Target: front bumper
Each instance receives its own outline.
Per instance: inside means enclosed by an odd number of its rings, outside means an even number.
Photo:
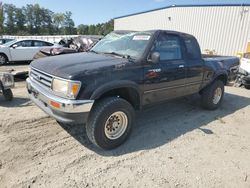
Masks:
[[[41,86],[34,80],[29,78],[26,80],[27,84],[27,89],[31,100],[46,113],[50,116],[54,118],[58,121],[64,123],[84,123],[87,121],[88,115],[91,110],[94,103],[94,100],[74,100],[66,99],[59,97],[55,96],[52,92],[42,86]]]

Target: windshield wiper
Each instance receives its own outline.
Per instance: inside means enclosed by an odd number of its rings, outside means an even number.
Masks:
[[[91,52],[97,54],[99,53],[93,50],[88,50],[88,52]]]
[[[128,59],[129,60],[134,61],[134,57],[133,59],[130,55],[125,54],[124,56],[124,54],[120,54],[115,52],[106,52],[103,54],[109,54],[117,56]]]
[[[117,56],[124,58],[124,55],[114,52],[104,52],[104,54],[109,54]]]

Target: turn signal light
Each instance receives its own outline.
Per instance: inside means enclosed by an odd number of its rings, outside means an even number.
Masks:
[[[51,106],[53,106],[55,108],[60,108],[61,104],[60,106],[60,103],[52,101],[50,102]]]

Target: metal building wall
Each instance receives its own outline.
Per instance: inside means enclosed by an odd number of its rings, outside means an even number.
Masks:
[[[217,54],[224,55],[234,55],[238,52],[244,52],[246,49],[248,40],[250,39],[250,6],[196,6],[192,7],[172,7],[143,13],[115,19],[115,30],[142,30],[161,29],[174,30],[188,33],[194,35],[198,40],[201,46],[202,52],[206,49],[215,50]]]

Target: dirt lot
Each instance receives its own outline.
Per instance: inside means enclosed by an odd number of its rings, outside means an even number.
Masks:
[[[118,149],[111,151],[103,151],[92,146],[86,138],[83,126],[62,127],[32,104],[27,97],[24,82],[18,82],[14,90],[15,100],[10,103],[5,102],[0,96],[0,187],[134,187],[250,187],[250,91],[240,88],[227,87],[223,105],[218,111],[206,111],[200,108],[197,96],[181,99],[152,108],[138,114],[137,121],[130,139]]]

